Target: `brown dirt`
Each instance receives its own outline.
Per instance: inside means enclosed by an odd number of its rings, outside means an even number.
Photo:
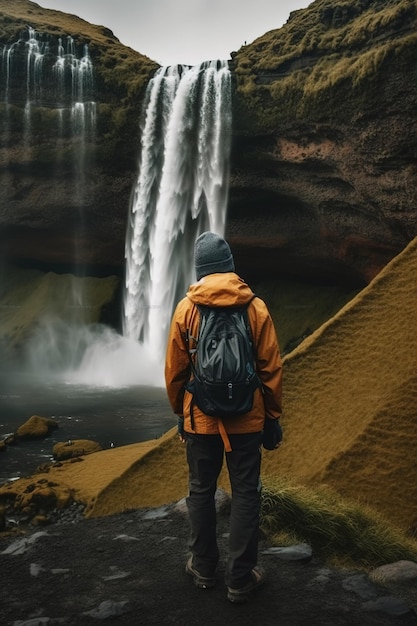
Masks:
[[[222,565],[218,573],[218,583],[213,590],[197,590],[184,570],[187,553],[188,524],[184,511],[173,505],[164,508],[165,517],[154,516],[156,509],[143,509],[95,519],[84,519],[74,524],[56,524],[43,529],[33,529],[30,534],[43,533],[24,554],[4,554],[4,550],[19,537],[0,537],[1,564],[0,585],[4,600],[0,605],[0,621],[3,626],[50,624],[81,626],[96,623],[98,618],[86,614],[99,608],[105,602],[122,603],[122,614],[108,617],[104,622],[121,626],[154,624],[211,625],[218,626],[251,624],[297,626],[416,626],[417,616],[412,610],[400,616],[390,615],[380,610],[367,610],[368,604],[390,594],[389,590],[370,584],[363,574],[327,568],[313,557],[309,562],[281,560],[275,556],[262,554],[269,544],[261,537],[259,562],[268,570],[267,584],[242,607],[227,602]],[[223,560],[227,549],[227,510],[219,514],[219,543]],[[353,590],[358,579],[363,581],[357,591]]]

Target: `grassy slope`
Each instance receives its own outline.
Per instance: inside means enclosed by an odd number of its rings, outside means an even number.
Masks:
[[[415,449],[417,444],[416,416],[417,384],[417,336],[416,305],[417,239],[402,252],[380,274],[333,318],[309,337],[285,359],[284,412],[283,424],[286,432],[286,441],[279,454],[265,456],[264,469],[266,474],[287,474],[297,481],[313,484],[317,482],[329,484],[348,497],[358,497],[389,516],[394,522],[404,527],[415,525],[417,518],[417,493]]]
[[[86,324],[94,323],[99,321],[102,307],[112,301],[119,282],[115,275],[104,278],[86,277],[77,277],[71,274],[59,275],[52,272],[45,273],[35,270],[10,269],[7,276],[7,280],[3,280],[0,296],[0,340],[4,345],[17,346],[25,342],[44,318],[51,320],[56,319],[71,322],[82,320]],[[76,304],[82,293],[84,304],[77,310]]]

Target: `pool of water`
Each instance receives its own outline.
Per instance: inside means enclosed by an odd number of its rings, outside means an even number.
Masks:
[[[56,380],[43,381],[32,377],[2,374],[0,378],[0,439],[13,432],[34,414],[53,419],[58,423],[58,429],[52,432],[50,436],[41,440],[20,442],[14,446],[7,446],[6,451],[0,455],[0,484],[12,479],[31,474],[40,464],[52,460],[52,450],[55,443],[75,439],[90,439],[98,442],[105,448],[150,440],[161,436],[176,424],[176,419],[169,405],[164,388],[141,385],[116,388],[87,385]]]

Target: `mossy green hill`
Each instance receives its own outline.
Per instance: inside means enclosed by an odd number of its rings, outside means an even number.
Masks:
[[[301,120],[336,121],[340,124],[350,123],[357,114],[377,116],[381,102],[381,91],[385,91],[384,81],[391,72],[391,68],[397,66],[399,74],[407,63],[413,63],[417,41],[417,6],[415,0],[341,0],[335,4],[325,0],[316,0],[307,8],[293,12],[283,28],[270,31],[234,53],[234,70],[237,81],[237,100],[242,111],[246,111],[244,125],[261,132],[272,132],[279,125]]]

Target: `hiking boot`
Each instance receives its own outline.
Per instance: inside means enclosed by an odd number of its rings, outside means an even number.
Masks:
[[[185,569],[186,573],[192,577],[196,587],[202,589],[206,589],[214,587],[216,583],[216,577],[204,577],[193,567],[192,562],[192,555],[187,562]]]
[[[241,588],[234,589],[236,588],[227,587],[227,598],[230,602],[238,604],[244,603],[248,601],[252,593],[264,584],[266,580],[266,575],[263,569],[257,566],[251,570],[252,580]]]

